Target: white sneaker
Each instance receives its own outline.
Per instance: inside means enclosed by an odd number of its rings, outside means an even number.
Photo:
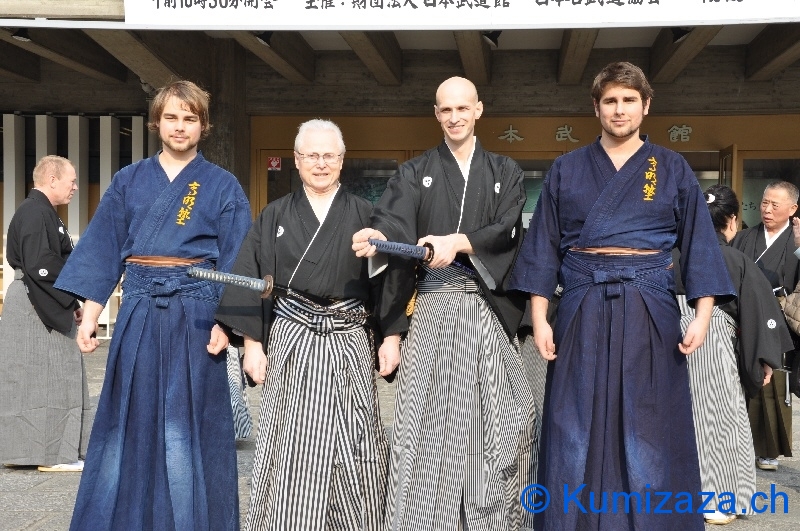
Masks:
[[[756,465],[759,469],[766,470],[777,470],[778,466],[778,459],[773,458],[756,457]]]
[[[74,463],[68,463],[58,464],[50,466],[39,466],[38,470],[42,472],[82,472],[84,467],[84,461],[80,460]]]
[[[710,524],[719,525],[726,525],[734,521],[738,517],[734,514],[730,514],[722,513],[718,511],[714,511],[713,513],[708,513],[704,514],[704,518],[706,523]]]

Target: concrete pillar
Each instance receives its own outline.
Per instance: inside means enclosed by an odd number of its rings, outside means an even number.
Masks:
[[[88,118],[80,116],[68,116],[68,157],[75,167],[78,183],[78,190],[68,205],[68,229],[75,243],[85,229],[88,223],[89,195],[89,123]]]
[[[45,115],[35,115],[35,130],[36,146],[35,157],[37,162],[46,155],[57,155],[56,117]]]
[[[118,119],[112,116],[100,116],[100,196],[101,198],[110,184],[115,173],[119,170],[120,132],[120,124]]]
[[[16,210],[25,197],[25,122],[24,117],[11,114],[3,114],[3,170],[4,174],[3,189],[3,295],[14,278],[13,271],[7,263],[5,241],[9,224]]]
[[[141,116],[133,116],[132,119],[131,131],[132,145],[131,151],[132,155],[132,164],[147,157],[146,149],[148,146],[146,145],[147,137],[147,132],[145,126],[145,119]]]
[[[152,157],[162,148],[162,144],[159,137],[158,133],[156,132],[149,131],[148,138],[148,155]]]

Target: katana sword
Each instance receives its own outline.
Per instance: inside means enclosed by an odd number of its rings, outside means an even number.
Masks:
[[[285,294],[289,290],[281,286],[275,285],[271,275],[267,275],[262,279],[247,277],[230,273],[226,273],[208,269],[193,267],[187,268],[187,275],[193,278],[237,286],[259,292],[262,298],[268,298],[274,291],[277,294]]]
[[[433,245],[427,242],[421,246],[396,242],[392,242],[369,238],[368,243],[375,246],[378,251],[383,253],[419,259],[426,264],[431,262],[434,256],[434,250]]]

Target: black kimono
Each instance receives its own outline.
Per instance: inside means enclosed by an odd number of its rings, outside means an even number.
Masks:
[[[28,197],[20,206],[13,217],[8,229],[6,253],[9,265],[15,269],[22,269],[25,275],[23,282],[27,288],[28,296],[43,324],[49,329],[53,329],[68,335],[74,322],[73,312],[79,307],[76,298],[52,286],[73,249],[73,245],[65,226],[47,197],[37,189],[32,189]]]
[[[6,254],[10,268],[4,274],[14,279],[5,294],[2,320],[0,324],[0,463],[23,465],[51,465],[76,462],[85,455],[90,425],[88,414],[91,408],[82,356],[74,340],[75,330],[74,312],[79,306],[74,297],[54,288],[54,283],[73,248],[68,232],[47,196],[37,189],[32,189],[15,213],[8,228]]]
[[[258,278],[272,274],[276,284],[301,292],[310,303],[291,297],[260,298],[258,293],[231,286],[226,288],[216,316],[217,321],[262,343],[267,357],[267,373],[263,388],[249,509],[244,529],[297,529],[310,530],[345,529],[378,531],[383,520],[389,445],[380,419],[374,373],[374,359],[364,319],[348,320],[343,314],[362,314],[372,303],[373,286],[368,273],[368,259],[357,258],[351,249],[352,235],[367,225],[372,206],[369,202],[339,189],[321,226],[303,189],[270,203],[257,218],[242,245],[233,273]]]
[[[781,371],[776,371],[773,375],[772,381],[750,400],[748,406],[756,454],[761,457],[774,458],[783,455],[788,457],[792,455],[792,430],[791,395],[788,391],[787,375]],[[793,254],[796,249],[791,224],[784,230],[766,251],[766,240],[763,222],[740,232],[734,238],[732,245],[754,261],[760,268],[778,295],[791,293],[800,279],[800,260]],[[792,335],[796,342],[797,337]]]
[[[527,516],[519,502],[522,489],[532,482],[531,445],[535,421],[532,392],[523,368],[515,335],[524,309],[525,295],[506,291],[506,281],[521,239],[521,210],[526,198],[522,170],[512,159],[484,151],[477,139],[467,177],[445,143],[402,165],[373,211],[371,227],[380,231],[390,240],[413,244],[426,235],[466,234],[475,254],[455,258],[464,267],[420,268],[412,260],[390,260],[384,284],[380,318],[386,334],[409,331],[401,349],[387,508],[386,527],[395,531],[424,529],[457,530],[461,511],[471,530],[481,531],[519,529]],[[410,325],[404,311],[415,286],[418,293]]]

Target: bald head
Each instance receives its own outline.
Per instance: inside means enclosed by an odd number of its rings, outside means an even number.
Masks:
[[[436,105],[439,106],[442,100],[451,97],[467,101],[474,103],[478,103],[478,94],[475,85],[469,80],[465,78],[455,76],[448,79],[440,84],[436,92]]]
[[[445,139],[451,150],[455,151],[463,148],[469,150],[473,144],[475,124],[482,114],[483,106],[478,97],[475,85],[467,79],[459,77],[452,77],[441,83],[436,94],[436,103],[434,107],[435,115],[441,126],[445,135]]]

